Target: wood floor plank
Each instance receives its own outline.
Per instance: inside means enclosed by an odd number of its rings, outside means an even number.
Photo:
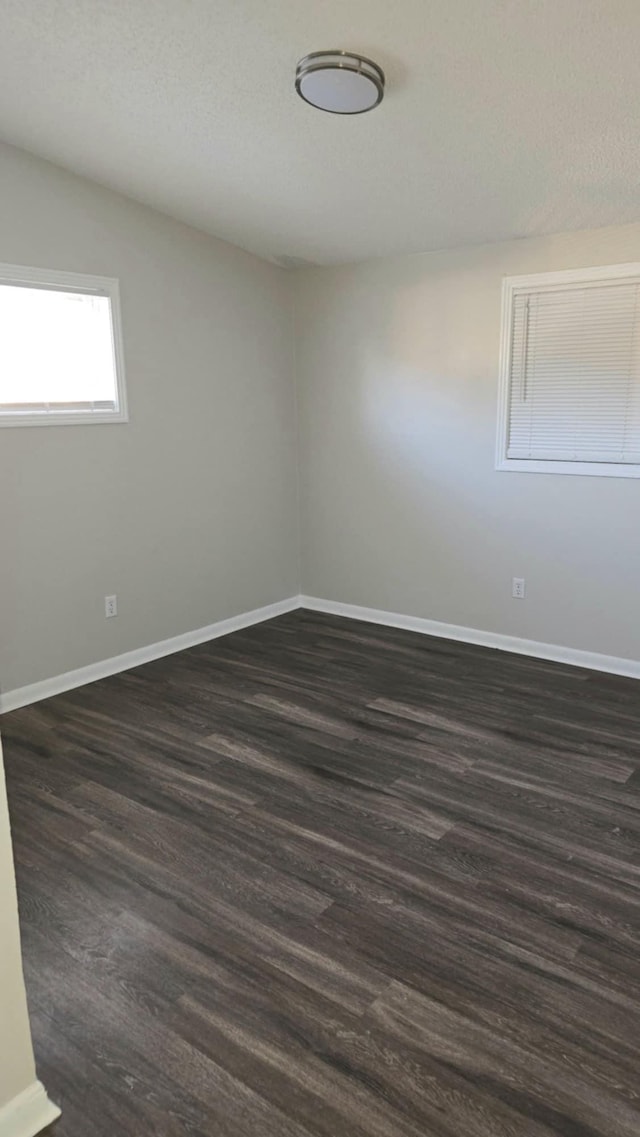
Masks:
[[[626,679],[302,610],[6,715],[2,721],[28,993],[39,1073],[64,1112],[51,1137],[358,1137],[632,1137],[640,1126],[640,684]]]

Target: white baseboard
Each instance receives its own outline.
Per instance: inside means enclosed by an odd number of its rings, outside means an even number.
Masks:
[[[26,686],[0,693],[0,715],[5,713],[95,681],[130,669],[256,624],[294,610],[300,606],[299,597],[295,596],[285,600],[271,604],[159,642]]]
[[[409,630],[437,637],[464,642],[580,667],[640,679],[640,661],[555,645],[438,621],[343,603],[302,595],[299,599],[300,606],[312,610],[386,626]]]
[[[42,1084],[38,1081],[35,1081],[0,1110],[0,1137],[33,1137],[55,1121],[60,1116],[61,1110],[50,1101]]]
[[[292,597],[144,647],[20,688],[0,693],[0,715],[67,691],[259,623],[302,607],[308,609],[376,624],[414,631],[422,634],[469,643],[599,671],[640,679],[640,661],[561,646],[392,612],[302,595]]]

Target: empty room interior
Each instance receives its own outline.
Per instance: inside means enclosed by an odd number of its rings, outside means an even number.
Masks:
[[[0,1137],[605,1137],[640,1135],[640,6],[633,0],[141,0],[0,0]]]

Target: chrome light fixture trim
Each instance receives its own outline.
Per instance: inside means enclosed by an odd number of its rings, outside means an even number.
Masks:
[[[339,50],[312,52],[300,60],[296,68],[295,89],[302,99],[318,109],[337,114],[359,114],[375,108],[382,101],[385,85],[385,76],[381,67],[368,58],[354,53]]]

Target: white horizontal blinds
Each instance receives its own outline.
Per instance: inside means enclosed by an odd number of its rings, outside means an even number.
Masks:
[[[640,463],[640,281],[584,283],[586,284],[516,294],[513,301],[510,383],[508,458],[586,462]]]
[[[41,414],[52,413],[68,414],[74,412],[85,413],[102,413],[106,411],[113,411],[117,409],[117,403],[114,399],[102,401],[87,401],[77,400],[73,402],[54,401],[44,402],[31,401],[22,403],[14,402],[6,402],[0,403],[0,410],[5,414],[23,414],[27,412]]]

